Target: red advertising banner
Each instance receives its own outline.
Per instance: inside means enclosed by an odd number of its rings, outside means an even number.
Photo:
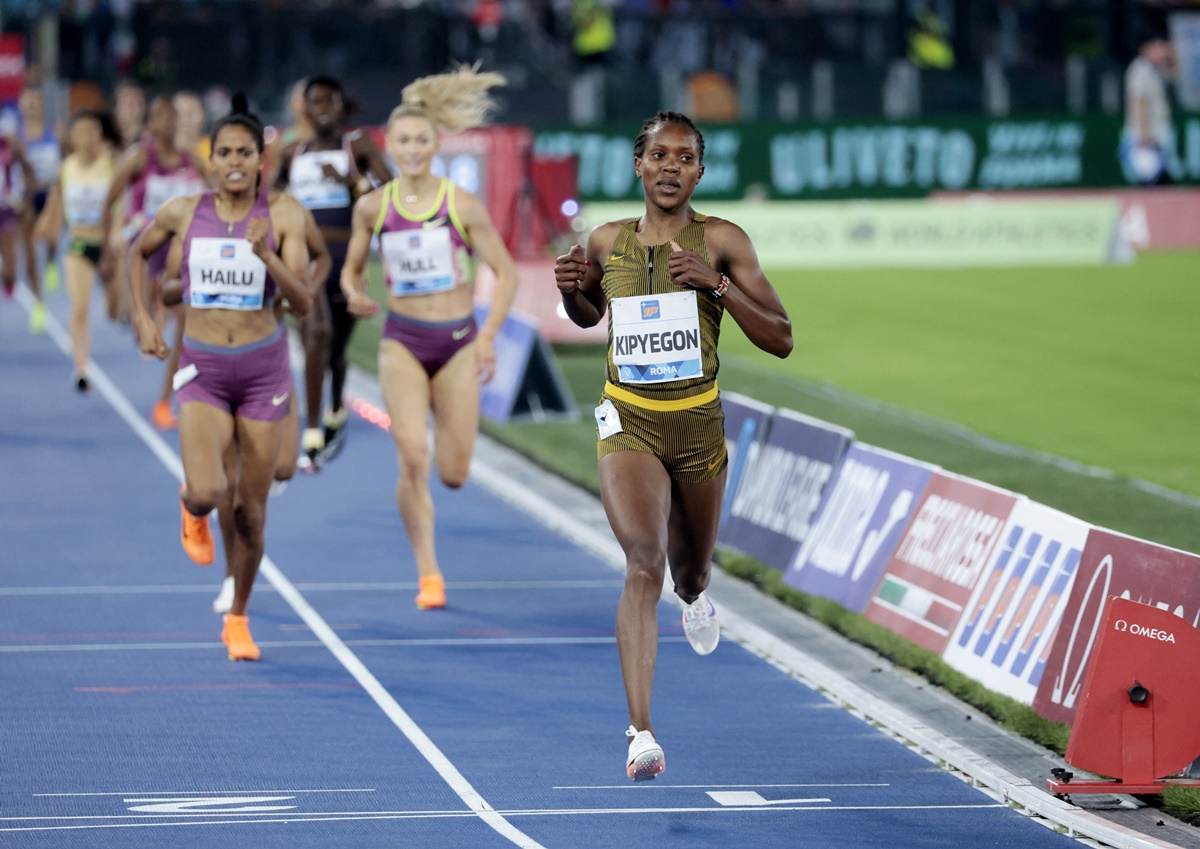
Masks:
[[[864,614],[920,646],[942,654],[984,569],[989,561],[1019,496],[974,480],[935,471],[908,525]]]
[[[1072,721],[1080,698],[1082,685],[1094,647],[1106,599],[1114,596],[1168,610],[1194,627],[1200,626],[1200,557],[1109,531],[1092,529],[1089,533],[1068,602],[1033,703],[1034,710],[1047,719],[1068,723]]]
[[[19,34],[2,34],[0,38],[0,100],[7,101],[17,100],[23,87],[25,70],[26,66],[24,37]]]

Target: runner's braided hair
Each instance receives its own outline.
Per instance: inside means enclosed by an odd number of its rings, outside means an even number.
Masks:
[[[214,149],[216,145],[216,140],[221,130],[228,126],[238,126],[243,128],[251,134],[255,141],[257,149],[260,154],[264,151],[265,145],[263,123],[249,111],[249,101],[243,93],[239,92],[231,98],[231,108],[228,114],[215,123],[210,135],[210,143]]]
[[[388,120],[389,125],[399,118],[411,115],[422,116],[430,121],[438,133],[452,133],[486,124],[490,113],[498,106],[489,95],[489,89],[507,84],[506,78],[497,72],[479,72],[480,65],[461,65],[446,73],[418,78],[403,89],[401,103],[392,112]]]
[[[664,124],[680,124],[689,129],[696,139],[699,155],[699,163],[703,163],[705,145],[704,136],[689,117],[681,113],[670,111],[660,111],[644,123],[639,134],[634,141],[634,155],[638,158],[642,157],[651,134],[656,131]]]

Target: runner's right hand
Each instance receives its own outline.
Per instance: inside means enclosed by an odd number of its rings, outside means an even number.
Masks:
[[[170,355],[170,349],[164,342],[159,328],[152,318],[146,315],[142,315],[135,318],[135,328],[138,336],[139,346],[142,353],[154,356],[160,360],[164,360]]]
[[[99,274],[102,280],[107,281],[112,280],[116,267],[116,257],[114,252],[106,243],[102,249],[97,268]]]
[[[366,294],[360,291],[351,291],[347,297],[347,311],[357,318],[372,318],[378,314],[380,310],[380,305]]]
[[[577,290],[585,279],[591,264],[587,259],[582,248],[578,243],[571,247],[568,253],[556,258],[555,267],[555,274],[556,284],[562,294],[569,294]]]

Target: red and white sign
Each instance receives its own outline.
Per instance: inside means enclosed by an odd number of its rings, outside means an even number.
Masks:
[[[991,558],[1019,496],[970,479],[939,471],[934,473],[910,521],[865,612],[868,617],[921,646],[939,653],[943,652],[979,580]]]
[[[1072,590],[1033,705],[1035,711],[1049,720],[1070,723],[1078,706],[1083,682],[1093,650],[1106,600],[1115,596],[1167,610],[1194,627],[1200,626],[1200,557],[1110,531],[1091,529]]]
[[[26,65],[24,37],[19,34],[5,34],[0,36],[0,100],[8,101],[17,99],[23,87]]]

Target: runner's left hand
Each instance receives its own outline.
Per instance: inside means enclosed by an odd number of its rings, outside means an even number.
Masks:
[[[717,289],[721,281],[719,273],[713,268],[696,252],[682,249],[673,239],[670,243],[672,250],[669,259],[669,277],[675,284],[703,291],[711,291]]]
[[[493,340],[489,337],[481,333],[476,336],[475,343],[476,371],[481,384],[486,384],[493,378],[496,368],[496,359]]]
[[[272,252],[268,243],[269,225],[266,217],[257,217],[249,220],[244,238],[250,242],[253,252],[261,259],[265,261],[267,256]]]
[[[348,183],[348,176],[343,174],[334,167],[331,163],[326,162],[321,165],[323,176],[327,179],[335,181],[344,185],[353,185],[353,182]]]

